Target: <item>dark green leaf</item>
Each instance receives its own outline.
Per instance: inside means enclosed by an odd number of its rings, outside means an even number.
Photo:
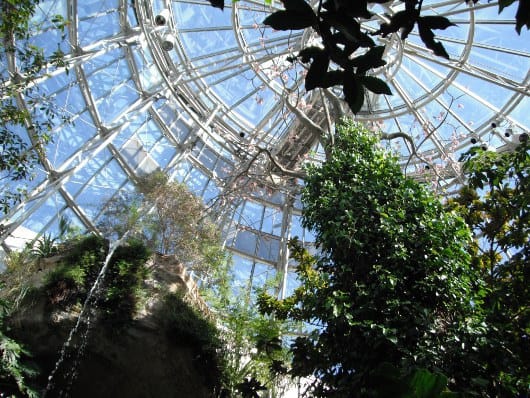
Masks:
[[[520,35],[523,25],[530,29],[530,0],[519,0],[519,4],[518,9],[516,15],[516,30]]]
[[[420,17],[418,23],[420,23],[425,27],[431,29],[439,29],[443,30],[451,26],[456,26],[455,24],[451,22],[448,18],[440,16],[427,16],[423,17]]]
[[[313,25],[316,21],[316,17],[314,14],[310,15],[307,14],[298,10],[282,10],[274,13],[268,16],[263,22],[264,24],[269,26],[277,30],[295,30],[304,29]]]
[[[387,83],[380,79],[376,77],[370,76],[361,76],[359,79],[362,84],[370,91],[377,94],[393,95]]]
[[[441,392],[446,388],[447,384],[447,377],[441,374],[437,373],[432,373],[425,369],[419,369],[414,372],[411,381],[411,386],[416,393],[417,398],[438,398]]]
[[[328,56],[323,52],[314,58],[312,63],[309,69],[305,79],[305,87],[307,91],[309,91],[317,87],[322,87],[323,79],[327,71],[330,61]]]
[[[419,29],[420,37],[426,46],[433,51],[435,55],[445,57],[443,58],[449,59],[449,56],[445,50],[441,42],[433,40],[435,36],[432,30],[422,24],[421,21],[418,21],[418,25]]]
[[[343,91],[345,99],[353,113],[356,114],[360,111],[364,102],[364,91],[363,87],[359,82],[355,74],[346,72],[344,75]]]
[[[353,59],[352,62],[352,66],[357,67],[357,74],[363,74],[370,69],[380,67],[385,65],[386,61],[382,59],[383,54],[386,46],[377,46],[371,48],[364,54]]]

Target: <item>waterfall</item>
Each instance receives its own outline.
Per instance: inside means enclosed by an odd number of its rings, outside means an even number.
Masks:
[[[99,288],[105,277],[106,271],[111,258],[115,251],[127,238],[130,232],[130,229],[120,238],[110,245],[108,253],[93,285],[88,293],[74,327],[70,331],[67,339],[61,349],[59,358],[56,363],[54,368],[48,377],[47,385],[42,397],[45,398],[47,394],[53,386],[54,377],[65,359],[73,338],[78,331],[82,323],[85,322],[86,328],[83,334],[72,368],[69,372],[69,379],[68,384],[65,389],[60,392],[60,396],[67,392],[74,380],[77,372],[77,368],[87,343],[91,326],[91,302],[96,301]]]

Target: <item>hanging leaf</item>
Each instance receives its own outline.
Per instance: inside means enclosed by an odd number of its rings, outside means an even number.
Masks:
[[[324,49],[315,46],[311,46],[303,49],[298,53],[298,57],[300,58],[302,63],[307,63],[311,61],[313,59],[319,57],[323,54],[325,54]]]
[[[326,53],[322,51],[314,58],[312,63],[309,69],[305,79],[305,87],[307,91],[309,91],[317,87],[322,87],[322,81],[327,71],[329,64],[330,60]]]
[[[362,1],[340,0],[334,0],[338,4],[337,11],[351,18],[360,18],[369,19],[374,15],[368,11],[367,6],[367,1]]]
[[[517,0],[499,0],[498,5],[499,5],[499,9],[498,13],[500,14],[503,10],[504,8],[509,6],[515,2]]]
[[[425,27],[426,27],[430,29],[439,29],[444,30],[449,27],[452,26],[457,26],[445,17],[439,16],[426,16],[424,17],[420,17],[418,21],[419,25],[420,23]]]
[[[264,24],[269,26],[277,30],[298,30],[313,26],[316,22],[316,17],[314,13],[310,14],[311,15],[305,13],[298,10],[282,10],[274,13],[268,16],[263,22]]]
[[[210,4],[215,8],[221,8],[219,9],[224,10],[224,0],[209,0]]]
[[[431,49],[435,55],[443,57],[449,60],[449,56],[446,51],[441,42],[433,40],[435,36],[432,30],[422,24],[420,19],[418,25],[420,37],[428,49]]]
[[[371,35],[377,35],[381,34],[385,38],[388,34],[396,32],[402,28],[407,28],[414,25],[414,23],[418,17],[418,12],[414,9],[408,9],[406,10],[400,11],[395,14],[391,17],[390,23],[384,23],[380,25],[380,29]]]
[[[343,84],[344,76],[344,71],[340,70],[334,70],[326,73],[322,79],[320,87],[324,88],[328,88],[334,86]]]
[[[350,18],[346,15],[333,12],[322,12],[320,15],[321,18],[331,26],[343,34],[346,41],[352,43],[358,42],[358,37],[361,33],[360,28],[360,24],[356,21]]]
[[[383,54],[386,46],[377,46],[371,48],[364,54],[353,59],[351,65],[357,68],[357,74],[363,74],[370,69],[380,67],[386,65],[386,61],[382,59]]]
[[[375,94],[379,94],[392,95],[392,93],[387,83],[380,79],[376,77],[370,76],[361,76],[359,79],[362,85],[367,89]]]
[[[347,73],[347,71],[344,75],[344,80],[343,91],[345,99],[353,113],[356,114],[360,111],[364,102],[364,91],[363,87],[359,82],[356,75],[353,73]]]
[[[446,389],[448,380],[447,377],[442,374],[438,373],[432,373],[425,369],[419,369],[414,372],[411,379],[410,384],[414,391],[417,397],[428,398],[435,398],[439,397],[442,392]]]
[[[530,30],[530,0],[519,0],[519,4],[515,18],[516,18],[516,30],[519,35],[523,26],[526,26]]]
[[[298,11],[303,14],[310,15],[314,15],[313,9],[311,7],[306,1],[302,0],[282,0],[282,4],[283,4],[286,10],[294,10]]]

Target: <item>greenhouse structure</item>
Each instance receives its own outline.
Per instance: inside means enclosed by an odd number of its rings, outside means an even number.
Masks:
[[[321,32],[308,22],[294,29],[279,27],[266,18],[285,8],[297,13],[297,0],[227,0],[224,5],[212,0],[43,0],[31,2],[36,4],[24,32],[7,35],[3,29],[3,48],[0,60],[3,107],[29,115],[20,125],[5,118],[2,132],[10,128],[26,147],[35,150],[34,166],[24,178],[14,178],[7,168],[7,135],[2,135],[0,194],[7,198],[0,213],[0,254],[4,256],[60,232],[62,221],[68,220],[70,228],[88,234],[101,235],[100,225],[112,203],[134,192],[145,177],[161,171],[172,181],[183,183],[199,198],[221,232],[223,246],[230,254],[235,285],[251,291],[275,280],[277,297],[287,297],[297,288],[296,263],[290,256],[288,242],[296,236],[311,253],[316,253],[315,232],[303,227],[301,191],[304,186],[305,165],[323,163],[327,157],[326,145],[334,139],[335,124],[346,115],[381,137],[380,145],[398,155],[402,171],[444,198],[452,197],[465,182],[461,156],[473,146],[497,153],[510,152],[527,140],[530,127],[530,42],[527,27],[516,21],[517,3],[508,6],[502,1],[424,0],[419,2],[396,0],[369,2],[358,24],[369,45],[360,44],[354,55],[369,56],[376,47],[384,60],[362,74],[360,107],[352,112],[352,102],[342,84],[322,84],[307,90],[308,76],[314,79],[318,55],[298,56],[306,48],[322,51]],[[403,27],[391,28],[412,4],[419,4],[424,21],[451,21],[443,26],[431,26],[435,42],[420,27],[403,35]],[[322,0],[303,1],[316,13],[322,12]],[[0,3],[1,13],[5,13],[17,2]],[[348,27],[329,31],[348,37]],[[32,68],[40,54],[47,60]],[[338,68],[332,55],[329,70]],[[374,88],[368,82],[386,83]],[[12,89],[23,81],[22,89]]]

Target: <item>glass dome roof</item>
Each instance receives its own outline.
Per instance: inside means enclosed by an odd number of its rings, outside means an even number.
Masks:
[[[300,225],[300,165],[305,161],[325,159],[320,139],[333,131],[333,122],[347,107],[333,90],[304,91],[305,66],[286,59],[317,39],[312,31],[275,31],[263,24],[263,19],[282,4],[265,5],[264,0],[228,2],[223,11],[211,7],[207,0],[82,0],[41,0],[33,21],[36,29],[29,42],[53,52],[59,44],[69,65],[68,71],[52,69],[37,81],[41,90],[73,123],[56,123],[51,132],[54,141],[46,147],[46,158],[28,184],[30,197],[0,220],[3,226],[0,239],[4,248],[20,246],[23,241],[57,230],[59,217],[65,216],[84,230],[94,231],[106,203],[121,192],[133,190],[136,178],[160,168],[179,181],[184,182],[209,205],[219,211],[227,247],[233,252],[237,281],[244,286],[255,286],[289,267],[285,241],[296,235],[310,246],[314,236]],[[436,58],[413,31],[405,42],[396,35],[373,39],[385,46],[386,65],[373,72],[388,83],[394,95],[367,96],[362,110],[355,118],[384,133],[405,133],[383,143],[400,154],[406,173],[429,183],[442,193],[451,193],[461,180],[458,156],[474,142],[502,150],[529,127],[530,47],[527,31],[518,36],[514,29],[514,6],[498,15],[498,2],[469,3],[459,0],[424,0],[423,15],[446,16],[457,25],[438,32],[437,37],[443,44],[451,59]],[[374,17],[361,25],[368,32],[377,31],[379,24],[404,7],[402,1],[391,1],[373,6]],[[53,16],[60,13],[69,23],[64,41],[54,25]],[[16,70],[16,61],[1,58],[0,69],[3,78]],[[294,278],[283,278],[282,293],[293,289]]]

